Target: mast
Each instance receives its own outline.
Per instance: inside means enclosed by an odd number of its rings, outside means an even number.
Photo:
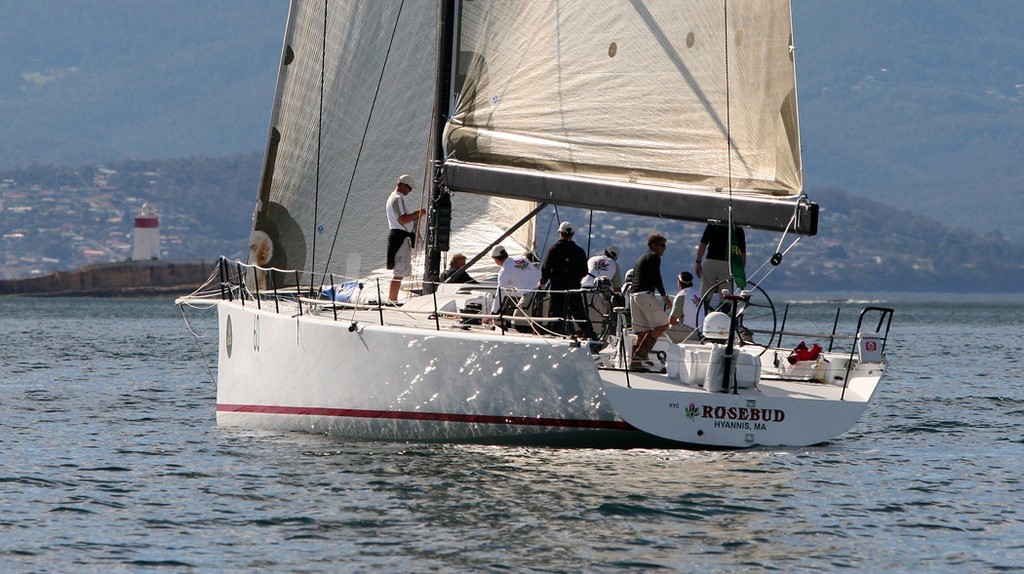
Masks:
[[[451,91],[453,78],[451,72],[456,48],[454,38],[455,19],[458,0],[441,0],[438,29],[437,62],[435,108],[431,156],[430,208],[427,219],[427,256],[424,286],[424,293],[434,292],[440,277],[442,260],[441,253],[448,250],[448,241],[451,228],[451,201],[449,192],[441,172],[441,166],[444,158],[443,143],[444,130],[450,114]]]

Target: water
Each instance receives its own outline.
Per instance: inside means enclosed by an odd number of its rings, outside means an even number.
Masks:
[[[188,571],[389,572],[409,571],[582,572],[888,571],[1013,571],[1024,569],[1024,514],[1021,509],[1024,396],[1024,297],[1008,301],[902,296],[887,299],[897,309],[890,352],[892,365],[877,400],[854,430],[826,446],[738,451],[586,450],[352,442],[317,436],[218,429],[214,419],[215,388],[178,310],[167,300],[0,299],[0,493],[0,572]],[[189,313],[209,359],[213,361],[216,337],[213,313]]]

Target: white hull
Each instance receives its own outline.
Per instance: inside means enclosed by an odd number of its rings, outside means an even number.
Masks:
[[[273,309],[273,302],[264,301],[262,311],[251,300],[242,305],[236,300],[218,302],[220,334],[216,420],[223,426],[309,432],[362,439],[506,443],[577,444],[600,446],[687,444],[715,447],[747,447],[757,445],[811,445],[835,438],[854,425],[870,400],[884,365],[864,365],[852,371],[844,394],[842,384],[762,380],[753,388],[726,393],[708,391],[666,374],[645,374],[600,368],[589,350],[560,338],[506,334],[482,329],[460,330],[449,320],[433,321],[386,308],[383,326],[378,311],[345,311],[345,320],[334,320],[330,312],[314,315]]]

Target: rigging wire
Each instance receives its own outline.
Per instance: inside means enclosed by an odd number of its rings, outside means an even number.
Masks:
[[[377,81],[373,96],[353,165],[338,221],[326,262],[324,266],[325,271],[329,266],[337,243],[342,221],[344,217],[357,169],[360,161],[374,111],[392,49],[397,33],[397,29],[404,6],[404,0],[399,5],[394,24]],[[321,289],[326,278],[324,273],[321,278]],[[326,32],[325,34],[324,52],[326,53]],[[325,31],[326,29],[326,1],[325,3]],[[321,119],[324,111],[321,108]]]
[[[431,161],[436,129],[433,129],[437,119],[438,110],[436,101],[431,112],[430,127],[427,131],[428,135],[427,152],[421,177],[420,205],[422,206],[430,204],[430,192],[434,179],[434,167]],[[413,251],[411,257],[412,268],[415,269],[421,255],[425,261],[429,254],[427,249],[429,228],[425,231],[420,223],[423,219],[418,219],[415,224],[416,232],[416,247]],[[427,262],[423,266],[424,271],[421,281],[421,286],[427,279]],[[404,288],[407,292],[412,292],[413,284],[403,282]],[[429,209],[433,209],[433,205],[429,205]],[[436,77],[434,81],[439,81]]]
[[[317,232],[319,228],[318,219],[319,194],[320,190],[320,175],[322,148],[324,96],[325,88],[326,56],[328,1],[325,0],[324,5],[321,51],[321,60],[318,113],[317,146],[317,157],[314,184],[314,207],[313,212],[312,257],[310,265],[310,270],[315,270],[316,244]],[[311,274],[310,294],[312,297],[314,276]]]
[[[185,309],[185,304],[179,304],[179,309],[187,328],[192,335],[197,348],[210,377],[212,382],[216,385],[216,380],[209,362],[199,340],[200,336],[192,326]]]
[[[801,195],[794,208],[794,212],[781,234],[774,254],[762,263],[760,267],[749,276],[755,277],[770,263],[771,267],[765,274],[763,278],[757,281],[758,284],[763,283],[774,271],[781,263],[785,255],[796,246],[797,243],[802,239],[798,233],[785,249],[781,248],[791,230],[795,229],[799,215],[799,209],[802,201],[806,199],[806,195]]]
[[[558,210],[558,205],[553,205],[552,215],[548,219],[548,225],[543,237],[544,237],[539,249],[535,247],[533,250],[534,254],[541,263],[542,263],[549,247],[549,239],[557,225],[561,223],[561,219]]]
[[[732,149],[733,145],[731,131],[731,122],[729,62],[729,25],[728,0],[723,0],[724,18],[724,64],[725,80],[727,164],[728,185],[727,222],[727,261],[731,290],[735,289],[735,279],[733,275],[733,198]]]
[[[586,251],[588,258],[591,251],[591,243],[593,235],[593,221],[594,211],[592,208],[589,212],[588,232],[587,239],[587,246]]]

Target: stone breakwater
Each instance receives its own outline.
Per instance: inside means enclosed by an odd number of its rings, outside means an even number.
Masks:
[[[0,280],[0,295],[69,296],[145,296],[161,294],[188,294],[209,278],[215,267],[214,263],[195,262],[133,261],[128,262],[93,265],[70,271],[59,271],[36,277],[12,280]]]

